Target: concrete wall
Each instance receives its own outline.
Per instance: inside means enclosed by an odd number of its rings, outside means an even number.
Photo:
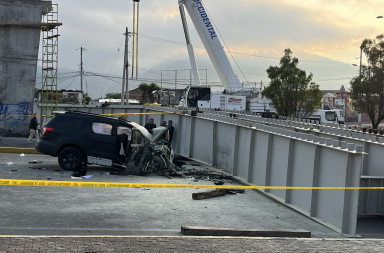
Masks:
[[[15,26],[0,26],[0,131],[5,130],[13,129],[13,132],[23,132],[28,131],[28,127],[29,121],[26,117],[17,115],[31,115],[33,112],[33,101],[36,79],[37,63],[41,30],[39,27],[34,28]],[[0,3],[0,23],[37,23],[42,21],[42,15],[47,9],[47,4],[52,1],[30,0],[2,0]]]

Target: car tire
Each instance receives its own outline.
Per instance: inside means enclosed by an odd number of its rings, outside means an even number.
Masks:
[[[66,147],[59,153],[58,160],[60,166],[63,170],[72,171],[79,165],[83,162],[83,155],[81,151],[77,148],[73,147]]]

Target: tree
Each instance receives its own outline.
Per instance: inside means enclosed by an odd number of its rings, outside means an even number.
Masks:
[[[108,93],[105,95],[105,99],[121,99],[121,93]]]
[[[148,97],[151,103],[154,103],[154,97],[152,92],[154,91],[161,90],[163,89],[157,85],[158,84],[152,83],[149,85],[145,83],[141,83],[138,88],[141,90],[142,94],[142,99],[141,103],[146,103]]]
[[[352,79],[350,83],[351,85],[350,95],[354,107],[357,112],[365,114],[370,118],[373,129],[377,129],[380,123],[384,118],[384,44],[384,35],[382,34],[377,36],[375,40],[365,39],[361,44],[360,48],[365,54],[369,66],[363,66],[360,75]]]
[[[90,105],[89,104],[92,100],[92,98],[87,94],[89,93],[84,93],[84,101],[86,105]]]
[[[313,77],[312,73],[307,76],[306,72],[298,68],[299,59],[292,57],[292,52],[289,48],[284,50],[285,54],[280,61],[280,66],[270,66],[267,70],[268,76],[271,80],[270,86],[266,87],[262,92],[263,96],[271,100],[271,104],[276,109],[278,114],[284,116],[298,117],[303,109],[307,113],[313,113],[314,109],[320,106],[321,102],[322,93],[317,84],[311,81]]]

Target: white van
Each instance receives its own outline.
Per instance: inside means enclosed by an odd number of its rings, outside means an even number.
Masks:
[[[322,123],[335,123],[344,124],[344,115],[342,110],[338,109],[334,109],[330,110],[319,110],[316,112],[311,116],[305,119],[307,119],[319,121]]]

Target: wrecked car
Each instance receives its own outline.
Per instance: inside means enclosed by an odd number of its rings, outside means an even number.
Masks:
[[[66,111],[68,112],[58,114],[53,118],[43,127],[40,138],[36,145],[36,150],[41,153],[55,157],[58,157],[58,162],[61,168],[65,170],[73,170],[82,163],[106,166],[121,170],[126,174],[134,175],[150,173],[154,172],[159,173],[163,173],[172,166],[173,155],[173,151],[168,148],[167,143],[167,133],[168,129],[165,127],[159,127],[153,130],[153,136],[143,127],[136,123],[90,113],[74,111]]]

